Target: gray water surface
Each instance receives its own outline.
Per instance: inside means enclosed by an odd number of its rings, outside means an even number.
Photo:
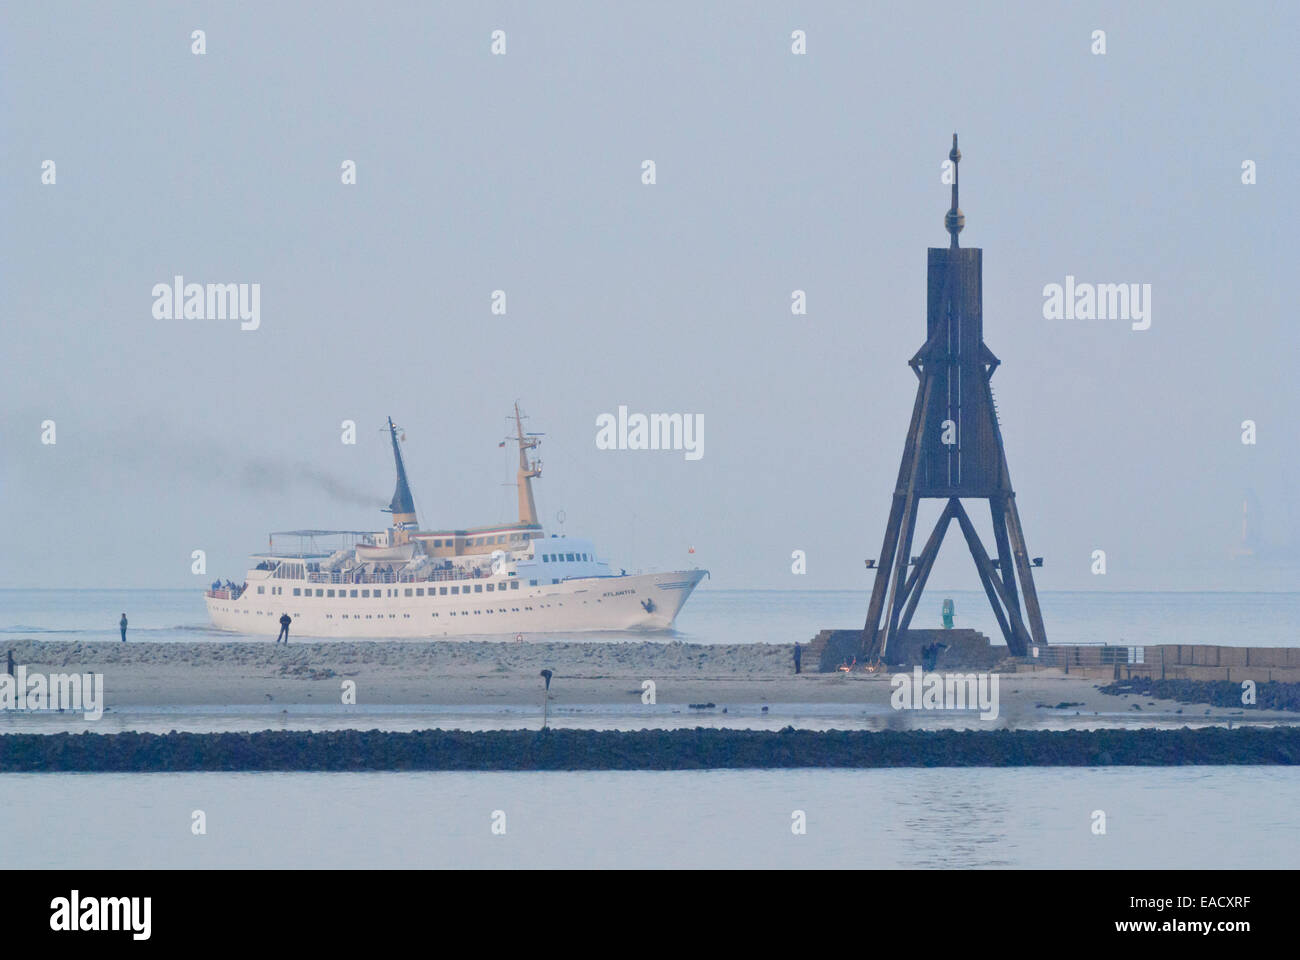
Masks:
[[[802,868],[1015,867],[1070,868],[1294,868],[1300,865],[1300,769],[1267,767],[966,769],[521,773],[8,774],[0,778],[0,805],[7,820],[5,862],[26,867],[181,868],[277,867],[338,869],[369,867],[663,868],[670,867]],[[192,833],[195,810],[204,811],[207,835]],[[796,810],[806,817],[806,834],[792,832]],[[1093,833],[1098,811],[1104,813],[1106,833]],[[491,830],[504,814],[504,836]]]

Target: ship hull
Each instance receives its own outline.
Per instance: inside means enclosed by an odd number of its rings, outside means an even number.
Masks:
[[[406,583],[390,585],[397,596],[365,599],[257,595],[251,588],[236,600],[207,596],[208,613],[215,628],[250,635],[277,636],[280,616],[287,612],[293,619],[290,636],[325,639],[446,638],[492,635],[528,636],[552,633],[606,631],[659,631],[671,629],[676,616],[707,571],[697,570],[566,580],[554,585],[526,586],[458,596],[405,596],[406,590],[425,585]],[[276,580],[289,595],[292,586],[315,589],[320,584]]]

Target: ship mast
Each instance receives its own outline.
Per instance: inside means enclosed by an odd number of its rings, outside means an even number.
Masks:
[[[407,530],[418,529],[418,525],[413,498],[409,486],[403,460],[398,443],[397,428],[389,416],[387,422],[394,454],[396,470],[396,486],[394,495],[390,504],[386,511],[392,514],[395,531],[394,543],[407,543]]]
[[[542,464],[540,460],[528,460],[528,451],[540,446],[540,439],[534,436],[526,437],[522,429],[522,418],[517,400],[514,405],[514,418],[516,422],[516,441],[519,445],[519,465],[517,476],[519,523],[523,525],[538,525],[537,513],[530,479],[540,476],[542,471]]]

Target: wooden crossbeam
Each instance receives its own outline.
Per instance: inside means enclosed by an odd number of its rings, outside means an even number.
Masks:
[[[900,632],[904,632],[908,629],[933,566],[946,532],[955,514],[955,506],[960,502],[951,497],[941,514],[931,535],[922,551],[915,569],[904,592],[908,597],[907,604],[899,625]]]
[[[1027,656],[1029,635],[1020,616],[1018,606],[1012,606],[1008,594],[999,579],[971,521],[963,506],[958,502],[956,506],[956,517],[965,536],[987,594],[1005,638],[1009,651],[1015,656]]]

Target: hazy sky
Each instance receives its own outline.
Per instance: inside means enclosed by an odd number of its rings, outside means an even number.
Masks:
[[[870,590],[862,558],[877,557],[917,382],[905,363],[925,340],[926,246],[946,246],[941,168],[954,129],[961,134],[963,245],[983,247],[985,340],[1004,363],[993,378],[1009,460],[1040,589],[1292,589],[1300,563],[1295,413],[1298,115],[1295,4],[632,4],[5,4],[0,14],[0,285],[0,526],[0,586],[197,586],[217,576],[239,579],[269,529],[381,526],[394,479],[381,427],[390,413],[406,430],[408,469],[424,526],[472,525],[514,518],[512,451],[497,448],[516,397],[546,438],[537,506],[623,567],[709,566],[712,587],[859,588]],[[1139,333],[1123,320],[1044,320],[1043,286],[1066,279],[1152,284],[1152,325]],[[155,320],[151,289],[179,274],[194,282],[261,284],[261,329],[243,332],[235,320]],[[596,418],[618,408],[704,416],[704,454],[596,450]],[[975,588],[979,581],[954,527],[931,588]],[[1261,543],[1255,560],[1230,561],[1248,496]],[[208,576],[190,575],[191,550],[207,550]],[[1092,550],[1107,551],[1107,575],[1090,574]],[[1258,444],[1241,444],[1242,420],[1257,421]],[[808,315],[790,313],[794,289],[807,291]],[[358,443],[340,443],[342,420],[358,422]],[[490,54],[492,30],[506,31],[506,56]],[[807,575],[790,573],[794,549],[807,551]],[[807,55],[791,54],[794,29],[807,31]],[[191,54],[192,30],[206,30],[206,55]],[[1106,55],[1091,54],[1092,30],[1106,30]],[[495,289],[507,292],[507,315],[490,312]],[[356,161],[357,184],[340,183],[343,161]],[[57,422],[54,446],[40,443],[44,419]],[[43,161],[55,160],[57,183],[41,184]],[[1257,163],[1257,184],[1241,183],[1244,160]],[[656,161],[657,184],[641,183],[645,159]]]

